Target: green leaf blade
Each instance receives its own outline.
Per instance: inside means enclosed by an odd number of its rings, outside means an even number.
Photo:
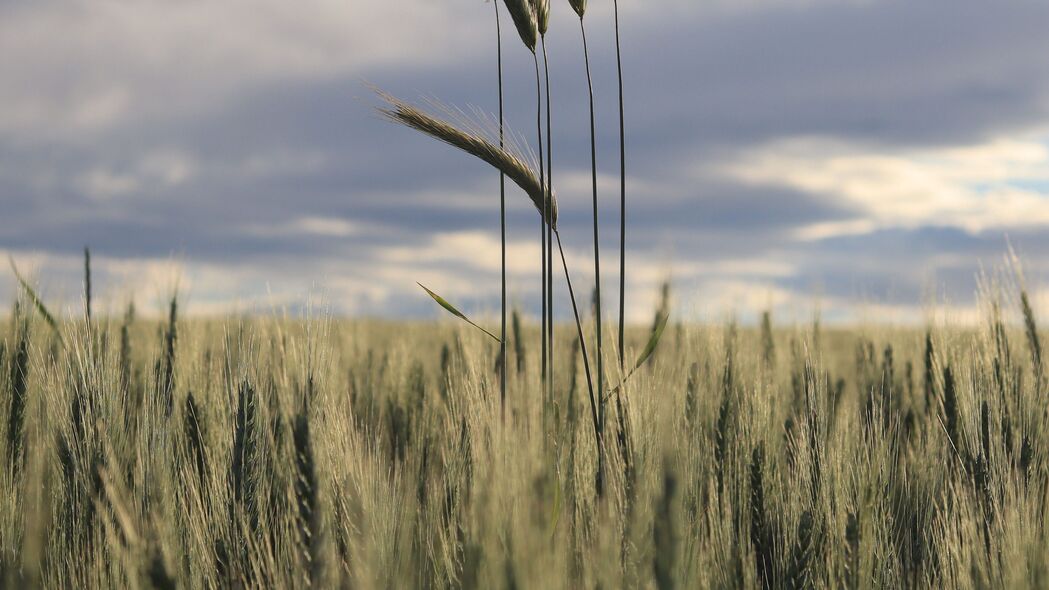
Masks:
[[[477,324],[470,319],[462,312],[444,298],[420,283],[416,283],[437,303],[448,312],[482,332],[497,342],[501,342],[499,338],[487,330]]]
[[[29,283],[20,273],[17,268],[13,257],[9,256],[9,263],[15,277],[37,311],[52,330],[59,335],[59,330],[58,323],[54,317]]]
[[[639,356],[632,372],[635,371],[645,364],[654,353],[661,339],[667,325],[669,318],[669,312],[663,312],[656,323],[647,343],[641,354]]]

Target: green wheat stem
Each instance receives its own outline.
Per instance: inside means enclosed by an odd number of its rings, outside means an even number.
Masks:
[[[548,348],[549,361],[548,370],[548,387],[549,399],[553,400],[554,380],[554,316],[553,293],[553,271],[552,230],[548,224],[546,228],[547,258],[546,266],[547,276],[547,319],[549,326],[547,332],[549,341]],[[552,167],[552,107],[549,68],[549,63],[544,34],[541,41],[543,55],[545,83],[546,83],[547,145],[546,153],[547,161],[546,172],[547,194],[553,194]]]
[[[559,251],[577,329],[577,334],[584,363],[584,368],[590,399],[595,436],[598,448],[602,448],[601,438],[602,434],[599,424],[597,397],[595,393],[593,379],[587,350],[583,334],[582,323],[572,284],[568,267],[559,232],[555,227],[553,232]],[[600,483],[602,476],[600,464],[598,478]]]
[[[91,257],[89,248],[85,246],[84,251],[85,298],[85,311],[86,319],[89,323],[92,318],[92,289],[91,266]]]
[[[620,143],[620,203],[621,207],[620,228],[620,288],[618,348],[620,371],[624,369],[625,350],[624,346],[625,338],[625,309],[626,243],[626,162],[624,96],[619,19],[618,0],[613,0],[618,83]]]
[[[541,382],[545,389],[548,356],[547,345],[547,303],[546,292],[547,288],[546,261],[546,251],[547,247],[545,231],[548,195],[545,177],[542,119],[542,86],[537,53],[533,52],[537,97],[537,115],[538,165],[540,184],[543,191],[543,208],[540,220],[541,254],[541,297],[542,301],[541,330]]]
[[[500,217],[501,239],[501,308],[500,371],[500,406],[501,418],[505,423],[505,411],[507,388],[507,349],[506,345],[507,323],[507,277],[506,264],[507,260],[506,249],[506,193],[505,174],[500,170]],[[499,149],[505,149],[504,98],[502,50],[501,35],[501,26],[498,1],[494,2],[497,38],[498,103],[499,131]]]
[[[600,265],[598,207],[597,163],[596,154],[596,126],[593,87],[585,25],[582,16],[580,16],[580,27],[582,38],[587,79],[590,117],[591,160],[592,172],[593,212],[594,255],[595,279],[595,322],[597,343],[596,347],[597,385],[598,391],[604,391],[603,360],[602,350],[603,346],[601,280]],[[605,404],[601,403],[598,408],[599,428],[603,431],[605,419]],[[604,449],[599,448],[599,463],[603,465]],[[599,488],[599,495],[603,492]]]
[[[16,279],[29,299],[33,306],[51,329],[58,339],[59,344],[62,344],[62,338],[58,323],[54,316],[47,308],[43,301],[29,283],[19,272],[12,256],[10,254],[8,257],[10,267]]]
[[[613,0],[619,108],[620,186],[620,246],[618,351],[620,375],[625,370],[625,296],[626,274],[626,182],[625,127],[624,98],[618,0]],[[630,425],[622,400],[622,389],[629,374],[622,381],[616,392],[616,408],[618,419],[618,429],[617,438],[624,465],[628,471],[632,469],[630,449]],[[634,374],[635,367],[630,374]]]

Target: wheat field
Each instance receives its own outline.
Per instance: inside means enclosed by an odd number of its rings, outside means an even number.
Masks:
[[[320,313],[204,317],[188,315],[175,295],[162,319],[139,318],[132,304],[122,313],[92,313],[91,255],[85,247],[83,313],[52,314],[11,260],[18,301],[0,326],[0,588],[15,588],[675,589],[708,588],[1049,588],[1049,384],[1038,326],[1019,266],[980,287],[978,323],[956,322],[931,309],[924,325],[825,326],[815,321],[782,321],[766,312],[753,324],[701,322],[671,307],[669,283],[650,324],[627,324],[628,288],[656,262],[644,255],[658,226],[628,240],[628,220],[662,198],[658,182],[628,183],[627,124],[618,1],[600,3],[588,14],[586,0],[570,0],[555,24],[546,0],[506,0],[492,4],[492,44],[475,51],[490,58],[490,107],[457,107],[431,97],[421,108],[373,86],[380,104],[368,112],[490,165],[491,219],[499,212],[501,300],[497,316],[474,320],[434,290],[417,283],[455,322],[359,320]],[[994,232],[1039,216],[1006,216],[1008,225],[983,224],[990,200],[1016,210],[1043,206],[1019,182],[979,193],[971,177],[956,192],[905,167],[924,193],[949,189],[935,207],[896,196],[896,208],[840,208],[870,228],[912,227],[920,211],[931,228]],[[507,306],[507,187],[536,211],[540,237],[539,285],[515,277],[515,291],[542,295],[535,318]],[[253,236],[285,236],[284,225],[322,225],[303,240],[352,239],[369,218],[356,218],[356,200],[335,210],[250,228]],[[157,176],[143,159],[141,183],[100,169],[84,177],[113,194],[89,199],[91,211],[120,194],[179,185],[192,164]],[[612,176],[597,120],[608,94],[612,36],[614,32],[619,158]],[[602,223],[617,221],[618,287],[602,294]],[[548,27],[577,27],[581,63],[547,50]],[[581,98],[584,84],[590,134],[558,127],[568,98]],[[553,92],[550,68],[577,64],[575,92]],[[460,214],[454,186],[426,192],[449,218]],[[581,152],[589,139],[589,165],[565,166],[551,154],[566,144]],[[514,113],[527,112],[527,124],[509,125],[504,110],[504,72]],[[679,202],[692,211],[719,204],[694,198],[691,175]],[[590,240],[593,248],[565,255],[561,232]],[[280,198],[309,206],[299,176]],[[616,206],[609,208],[600,177],[619,179]],[[398,175],[412,176],[409,152],[394,148]],[[1021,168],[1037,168],[1046,146],[1037,144],[1033,161],[1022,148]],[[299,155],[293,137],[280,137],[278,154]],[[839,225],[835,213],[792,231]],[[742,137],[755,133],[746,117],[729,117]],[[368,187],[340,186],[340,194],[367,200]],[[364,263],[378,268],[397,259],[377,251]],[[39,253],[35,243],[7,245],[18,256]],[[585,279],[594,292],[589,310],[576,289]],[[422,218],[435,210],[404,205],[397,212]],[[224,186],[202,197],[232,202]],[[131,235],[109,244],[133,252]],[[434,271],[425,278],[450,283],[453,275]],[[693,110],[703,97],[675,96]],[[233,208],[262,207],[266,195]],[[408,256],[430,265],[419,245]],[[218,250],[237,235],[211,239]],[[696,112],[673,125],[688,130]],[[368,135],[370,152],[386,140]],[[495,292],[472,284],[481,300]],[[596,42],[593,72],[588,29]],[[680,161],[682,168],[719,163]],[[154,233],[148,223],[128,233]]]
[[[600,497],[595,490],[596,454],[572,326],[558,326],[554,398],[545,404],[538,369],[539,326],[520,320],[509,350],[507,409],[500,411],[497,343],[467,326],[270,317],[180,320],[175,303],[165,323],[120,316],[58,321],[53,330],[23,299],[3,328],[0,418],[5,429],[0,477],[0,578],[10,587],[237,588],[241,587],[444,588],[924,588],[1047,587],[1046,383],[1034,318],[1013,299],[990,298],[981,327],[826,329],[818,325],[776,326],[769,318],[757,327],[672,324],[655,356],[623,389],[624,438],[607,437],[608,477]],[[642,345],[647,328],[628,333],[628,350]]]

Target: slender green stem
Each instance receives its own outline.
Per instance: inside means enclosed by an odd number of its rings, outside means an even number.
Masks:
[[[597,378],[598,390],[603,392],[603,363],[602,354],[603,346],[602,325],[603,321],[601,287],[600,257],[599,242],[600,244],[596,144],[596,125],[593,87],[587,40],[583,19],[579,18],[582,36],[588,88],[590,120],[593,216],[594,258],[595,282],[595,321],[597,342],[596,351]],[[602,406],[599,416],[603,425],[604,419],[604,410]]]
[[[543,192],[543,199],[542,214],[540,218],[540,232],[542,248],[541,253],[541,297],[542,301],[541,330],[541,382],[545,390],[548,357],[547,344],[547,300],[546,296],[547,286],[546,262],[547,246],[545,229],[547,214],[547,205],[549,201],[544,171],[543,133],[542,126],[542,86],[537,53],[533,53],[535,68],[537,96],[537,133],[539,154],[538,154],[540,182]]]
[[[507,327],[507,284],[506,261],[506,206],[505,199],[506,193],[505,174],[500,172],[500,215],[501,237],[501,328],[500,351],[500,404],[501,418],[505,423],[505,410],[507,387],[507,349],[506,345]],[[498,1],[494,1],[495,10],[497,37],[499,120],[499,130],[500,148],[505,148],[503,79],[501,29]]]
[[[547,275],[546,258],[548,247],[545,230],[545,198],[544,201],[544,215],[540,220],[541,256],[541,299],[542,303],[541,320],[541,382],[545,394],[546,381],[548,369],[548,351],[547,318],[548,314],[546,294],[547,288]]]
[[[619,367],[621,376],[625,367],[625,296],[626,274],[626,163],[624,98],[619,19],[618,0],[613,0],[618,82],[620,146],[620,203],[621,207],[620,226],[619,320],[618,343]],[[618,418],[618,428],[617,439],[624,466],[628,471],[632,469],[629,447],[629,424],[622,401],[621,387],[616,390],[616,407]],[[625,382],[628,376],[623,378],[623,385]]]
[[[91,269],[91,259],[89,247],[84,247],[84,262],[85,284],[85,312],[87,321],[90,323],[92,316],[92,292]]]
[[[620,288],[618,348],[620,371],[623,371],[625,364],[625,335],[625,311],[626,255],[626,164],[625,131],[624,96],[619,21],[618,0],[613,0],[618,80],[620,140],[620,180],[621,196],[620,203],[621,207],[620,230]]]
[[[577,329],[577,334],[579,339],[588,389],[596,440],[598,449],[602,448],[601,440],[602,436],[599,424],[598,409],[598,399],[595,393],[592,374],[580,316],[559,232],[555,229],[553,233],[558,247]],[[599,465],[598,483],[601,490],[602,473]]]
[[[596,146],[596,127],[593,86],[585,27],[582,16],[580,19],[580,25],[582,37],[588,89],[590,118],[593,207],[594,258],[595,276],[595,310],[596,342],[597,388],[599,392],[604,392],[603,359],[603,347],[602,326],[603,320],[602,307],[599,238],[598,195]],[[604,466],[604,448],[600,444],[598,449],[599,471],[598,496],[603,495],[603,487],[600,482],[603,478]],[[606,415],[605,403],[601,401],[598,405],[598,428],[603,435]]]
[[[546,266],[547,276],[547,317],[548,325],[547,334],[549,342],[548,347],[549,362],[548,367],[548,386],[549,400],[553,401],[554,393],[554,351],[555,335],[554,331],[553,274],[553,248],[552,229],[548,224],[546,228],[547,258]],[[552,166],[552,107],[549,68],[549,64],[544,35],[541,39],[544,62],[544,72],[546,88],[546,139],[547,143],[546,150],[547,164],[546,169],[547,195],[553,195]]]

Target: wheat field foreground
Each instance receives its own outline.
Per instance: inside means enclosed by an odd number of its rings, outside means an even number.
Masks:
[[[521,326],[511,347],[506,415],[500,411],[496,344],[477,331],[452,325],[262,319],[194,320],[153,322],[128,317],[60,322],[52,330],[26,301],[3,328],[2,369],[3,468],[0,472],[0,577],[9,587],[128,588],[331,587],[358,588],[685,588],[1047,587],[1046,383],[1036,331],[1003,319],[1002,307],[990,306],[983,328],[821,330],[819,325],[748,328],[672,325],[655,357],[624,387],[622,421],[629,436],[607,438],[609,465],[605,493],[595,494],[596,454],[573,329],[558,327],[553,401],[544,404],[535,351],[540,326]],[[627,337],[630,350],[644,343],[645,328]]]

